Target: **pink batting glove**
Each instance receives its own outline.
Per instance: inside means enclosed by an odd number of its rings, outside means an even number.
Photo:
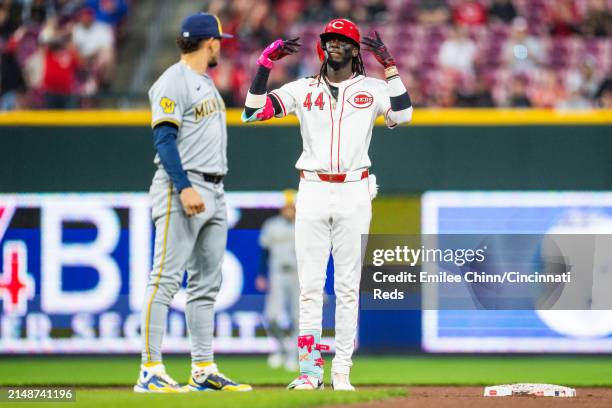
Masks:
[[[257,60],[257,64],[265,67],[271,69],[273,65],[273,60],[269,56],[279,49],[283,44],[283,39],[278,39],[274,41],[274,42],[267,46]]]
[[[278,39],[272,43],[267,47],[264,50],[257,60],[257,64],[265,67],[271,69],[273,65],[273,61],[278,60],[288,55],[293,54],[297,52],[301,44],[298,42],[299,38],[294,38],[296,39],[286,40]]]

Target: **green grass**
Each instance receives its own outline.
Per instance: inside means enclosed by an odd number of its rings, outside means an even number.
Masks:
[[[612,386],[612,356],[579,356],[557,357],[538,356],[528,357],[455,357],[445,356],[376,357],[356,357],[351,377],[354,385],[485,385],[514,382],[539,382],[556,383],[572,386]],[[137,356],[118,357],[26,357],[0,358],[0,385],[55,384],[88,385],[133,385],[138,375],[139,361]],[[296,375],[280,369],[268,369],[264,357],[222,357],[217,358],[217,363],[223,372],[236,380],[257,385],[273,385],[286,386]],[[166,370],[178,381],[184,383],[189,378],[189,358],[173,356],[165,359]]]
[[[239,407],[258,408],[297,407],[310,407],[323,405],[355,403],[406,395],[406,391],[401,389],[378,389],[353,393],[325,391],[321,392],[289,392],[278,390],[255,391],[247,393],[217,393],[213,392],[166,395],[136,394],[130,391],[104,390],[76,390],[77,402],[61,403],[53,403],[52,407],[65,407],[69,408],[82,407],[137,407],[156,408],[203,407],[201,406],[230,408]],[[48,406],[47,403],[32,404],[24,403],[7,404],[7,406],[16,406],[24,408],[28,406]]]

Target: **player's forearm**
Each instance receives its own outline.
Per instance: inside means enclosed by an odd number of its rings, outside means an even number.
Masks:
[[[407,90],[402,82],[396,67],[394,66],[385,70],[385,75],[387,78],[387,85],[390,98],[390,103],[391,109],[387,115],[388,119],[397,124],[402,123],[410,122],[412,118],[412,113],[413,109],[411,100]]]
[[[281,39],[276,40],[267,47],[264,50],[257,60],[258,69],[252,83],[246,98],[245,107],[241,118],[243,122],[261,121],[270,119],[274,116],[282,113],[282,108],[279,102],[276,98],[268,96],[266,92],[269,74],[273,66],[273,62],[289,55],[296,53],[300,45],[298,41],[299,37],[294,39],[285,41]]]
[[[175,126],[168,123],[162,123],[154,128],[154,144],[159,156],[164,169],[170,178],[177,190],[179,192],[186,188],[191,187],[191,184],[187,177],[186,173],[183,168],[176,143],[177,132],[178,130]]]
[[[283,111],[277,99],[268,95],[266,91],[268,78],[271,69],[263,65],[259,65],[256,75],[248,92],[245,102],[245,108],[242,114],[242,121],[246,122],[261,121],[270,119],[274,116],[279,115]]]
[[[256,111],[264,107],[266,103],[267,93],[266,94],[267,83],[271,69],[262,65],[258,65],[257,71],[247,95],[245,102],[245,108],[244,112],[247,118],[252,117]]]

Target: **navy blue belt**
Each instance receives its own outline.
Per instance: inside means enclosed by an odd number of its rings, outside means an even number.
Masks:
[[[216,175],[192,171],[190,170],[189,172],[196,174],[204,179],[204,181],[209,182],[214,184],[218,184],[222,182],[224,178],[224,175]]]

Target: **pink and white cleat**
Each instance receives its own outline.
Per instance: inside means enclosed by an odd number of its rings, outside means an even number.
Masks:
[[[304,374],[296,378],[293,382],[288,385],[287,390],[324,390],[324,384],[322,379],[318,377]]]

